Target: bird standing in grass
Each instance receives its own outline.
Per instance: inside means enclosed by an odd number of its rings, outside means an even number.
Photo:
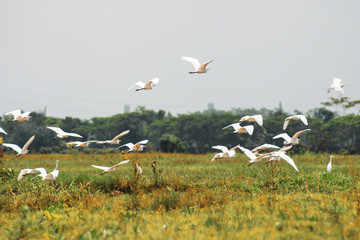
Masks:
[[[331,155],[330,158],[330,160],[327,166],[327,172],[330,173],[332,169],[332,163],[333,155]]]
[[[189,72],[190,74],[199,73],[197,74],[205,73],[209,70],[211,70],[206,66],[214,60],[211,60],[203,64],[200,64],[199,60],[195,58],[187,57],[182,56],[181,58],[186,61],[190,62],[194,67],[195,71]]]

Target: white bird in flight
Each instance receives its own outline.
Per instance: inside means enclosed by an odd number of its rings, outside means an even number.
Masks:
[[[239,124],[240,124],[245,121],[250,122],[256,122],[260,125],[258,126],[262,126],[263,124],[263,119],[262,115],[256,115],[248,116],[248,115],[243,117],[239,120]]]
[[[7,134],[5,130],[4,129],[0,127],[0,133]]]
[[[19,174],[18,177],[17,181],[18,179],[18,181],[22,179],[24,176],[32,174],[37,174],[38,172],[42,172],[46,170],[43,168],[36,168],[34,169],[22,169]]]
[[[97,168],[103,170],[103,172],[99,174],[102,175],[106,173],[114,172],[118,166],[125,164],[129,162],[129,160],[125,160],[117,164],[110,167],[106,167],[102,166],[91,165],[92,167]]]
[[[131,86],[128,90],[129,90],[135,86],[136,86],[140,87],[134,90],[136,91],[145,90],[149,90],[156,86],[158,84],[159,80],[159,78],[155,78],[149,81],[145,84],[144,82],[140,81]]]
[[[42,177],[42,180],[45,181],[55,181],[57,178],[59,174],[58,164],[59,160],[56,160],[56,167],[52,172],[48,173],[46,171],[44,168],[39,168],[40,174],[38,175],[31,179],[33,179],[37,177]]]
[[[199,73],[205,73],[209,70],[211,70],[206,66],[214,60],[211,60],[201,65],[198,59],[189,57],[182,56],[181,59],[190,62],[194,67],[195,71],[189,72],[190,74]]]
[[[57,127],[46,127],[49,129],[55,132],[56,133],[58,138],[65,138],[70,137],[68,136],[82,138],[82,136],[76,133],[71,133],[63,131],[61,128]]]
[[[13,119],[9,121],[14,122],[21,122],[28,121],[33,117],[28,115],[32,112],[27,112],[21,113],[21,110],[15,110],[11,111],[5,114],[6,115],[13,115]]]
[[[97,141],[98,144],[111,144],[113,145],[118,144],[122,141],[119,139],[130,132],[130,130],[125,130],[127,131],[124,131],[119,134],[112,139],[110,140],[101,141]]]
[[[327,172],[329,172],[330,173],[332,169],[332,161],[333,155],[331,155],[330,158],[330,160],[327,166]]]
[[[283,126],[283,130],[285,130],[287,127],[291,119],[292,120],[300,120],[306,125],[308,125],[307,119],[305,115],[292,115],[294,116],[290,116],[285,119]]]
[[[333,82],[328,90],[328,94],[331,90],[335,90],[335,91],[337,94],[338,100],[341,100],[342,96],[343,98],[344,93],[343,86],[344,88],[345,84],[341,84],[341,82],[342,80],[338,78],[333,78]]]
[[[216,145],[218,146],[212,146],[212,148],[217,149],[223,152],[219,153],[215,154],[215,155],[212,160],[213,162],[216,159],[227,158],[231,158],[235,156],[236,155],[236,151],[235,150],[240,146],[238,145],[234,147],[229,150],[226,146]]]
[[[286,141],[284,141],[284,145],[294,145],[299,144],[300,140],[298,138],[301,134],[305,132],[310,130],[311,129],[307,129],[299,131],[293,135],[294,136],[290,138],[290,136],[286,133],[282,133],[277,135],[272,138],[274,139],[282,138]]]
[[[34,141],[35,135],[33,135],[25,144],[21,149],[18,145],[9,143],[3,143],[3,146],[12,148],[14,150],[18,153],[16,157],[18,157],[18,156],[27,154],[29,152],[28,148],[30,144]]]
[[[230,134],[234,134],[249,133],[247,134],[252,135],[254,130],[254,126],[252,125],[248,125],[243,127],[238,123],[235,123],[231,124],[223,128],[224,129],[230,127],[231,127],[235,130]]]
[[[142,141],[135,143],[137,144],[129,143],[125,144],[119,147],[120,148],[124,147],[125,146],[130,149],[129,150],[128,152],[139,152],[143,151],[143,150],[146,146],[143,145],[148,143],[148,140],[142,140]]]

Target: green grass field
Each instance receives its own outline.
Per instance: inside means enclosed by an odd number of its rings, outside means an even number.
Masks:
[[[108,154],[104,155],[39,155],[33,154],[17,158],[7,155],[2,162],[0,194],[0,238],[9,239],[158,239],[360,239],[360,156],[335,156],[333,160],[333,170],[330,174],[325,171],[330,156],[310,154],[292,156],[300,172],[296,172],[290,165],[283,161],[269,164],[260,163],[248,166],[248,160],[243,154],[231,159],[222,159],[211,162],[213,154],[201,155],[146,153],[138,155],[143,171],[143,176],[135,178],[132,162],[136,159],[135,155]],[[29,180],[34,176],[28,176],[17,182],[17,176],[22,168],[45,167],[48,172],[54,170],[56,159],[59,159],[60,176],[53,182],[44,182],[39,179]],[[91,165],[112,166],[124,159],[131,159],[130,163],[119,167],[115,172],[100,176],[101,170],[91,167]],[[157,163],[156,174],[150,164],[154,159]]]

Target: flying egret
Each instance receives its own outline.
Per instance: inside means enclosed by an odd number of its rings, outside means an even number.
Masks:
[[[337,94],[338,100],[341,100],[342,96],[343,98],[344,92],[343,87],[347,85],[343,84],[341,84],[341,82],[342,80],[338,78],[333,78],[333,82],[330,87],[327,91],[328,91],[328,94],[331,90],[335,90],[335,91]]]
[[[140,81],[132,85],[128,90],[129,90],[135,86],[137,86],[141,88],[137,88],[135,91],[145,90],[149,90],[156,86],[158,84],[159,80],[159,78],[155,78],[149,81],[145,84],[144,82]]]
[[[250,158],[249,162],[250,164],[248,165],[251,165],[255,163],[260,162],[263,157],[264,156],[256,156],[254,153],[247,149],[243,147],[242,148],[239,144],[239,149],[243,151],[246,156]]]
[[[28,115],[32,112],[27,112],[21,113],[21,110],[15,110],[11,111],[5,114],[6,115],[13,115],[13,119],[9,121],[12,122],[21,122],[28,121],[33,117]]]
[[[4,129],[0,127],[0,133],[7,134],[5,130]]]
[[[129,160],[125,160],[117,164],[110,167],[106,167],[102,166],[91,165],[92,167],[97,168],[103,170],[105,170],[101,173],[99,174],[102,175],[106,173],[114,172],[118,166],[125,164],[129,162]]]
[[[282,133],[277,135],[272,138],[274,139],[282,138],[286,141],[284,141],[284,145],[294,145],[299,144],[300,140],[300,139],[297,138],[303,133],[310,130],[311,129],[307,129],[299,131],[293,135],[294,136],[290,138],[290,136],[286,133]]]
[[[71,133],[63,131],[61,128],[57,127],[46,127],[49,129],[55,132],[56,133],[58,138],[65,138],[70,137],[68,136],[82,138],[82,136],[76,133]]]
[[[16,157],[18,157],[18,156],[27,154],[29,152],[28,148],[30,144],[34,141],[35,135],[33,135],[25,144],[21,149],[18,145],[14,144],[7,143],[3,143],[3,146],[12,148],[14,150],[18,153]]]
[[[42,180],[45,181],[55,181],[57,178],[59,174],[58,164],[59,160],[56,160],[56,167],[52,172],[48,173],[46,171],[44,168],[39,168],[39,170],[41,173],[33,178],[32,179],[36,178],[37,177],[42,177]]]
[[[308,125],[307,119],[305,115],[292,115],[294,116],[290,116],[285,119],[283,126],[283,130],[285,130],[287,127],[291,119],[292,120],[300,120],[306,125]]]
[[[252,151],[255,155],[258,154],[261,150],[272,149],[270,148],[275,149],[280,149],[280,147],[270,144],[265,144],[258,146],[251,150],[251,153]]]
[[[235,150],[240,146],[238,145],[234,147],[229,150],[227,147],[219,145],[215,146],[212,146],[212,148],[217,149],[223,152],[219,153],[215,154],[215,155],[212,160],[213,162],[216,159],[227,158],[231,158],[235,156],[236,154]]]
[[[230,134],[234,134],[239,133],[237,134],[245,133],[249,133],[247,134],[252,135],[254,130],[254,126],[252,125],[248,125],[243,127],[238,123],[234,123],[232,124],[231,124],[223,128],[224,129],[230,127],[231,127],[235,130]]]
[[[135,143],[137,144],[129,143],[125,144],[119,147],[120,148],[124,147],[124,146],[130,149],[129,150],[128,152],[139,152],[143,151],[143,149],[147,146],[143,146],[148,143],[148,140],[142,140],[142,141]]]
[[[122,141],[119,139],[130,132],[130,130],[125,130],[127,131],[124,131],[119,134],[112,139],[110,140],[101,141],[97,141],[98,144],[111,144],[113,145],[118,144]]]
[[[257,122],[259,126],[262,126],[263,124],[263,119],[262,115],[256,115],[248,116],[248,115],[243,117],[239,120],[239,124],[240,124],[245,121],[250,122]]]
[[[38,172],[42,172],[46,170],[43,168],[36,168],[34,169],[22,169],[19,174],[17,179],[18,181],[22,179],[24,176],[32,174],[37,174]]]
[[[327,172],[329,172],[330,173],[332,169],[332,161],[333,155],[331,155],[330,158],[330,160],[327,166]]]
[[[181,59],[190,62],[194,67],[195,71],[189,72],[190,74],[199,73],[205,73],[209,70],[211,69],[207,68],[207,65],[213,61],[213,60],[207,62],[201,65],[198,59],[189,57],[182,56]]]

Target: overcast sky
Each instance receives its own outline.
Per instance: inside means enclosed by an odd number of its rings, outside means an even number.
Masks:
[[[327,101],[329,96],[336,97],[335,93],[327,94],[326,90],[331,85],[333,77],[343,78],[345,95],[353,100],[360,99],[360,1],[291,1],[287,0],[279,1],[201,1],[197,0],[167,1],[72,0],[66,1],[36,0],[10,1],[0,0],[0,95],[1,99],[0,114],[13,110],[37,111],[47,106],[47,116],[62,117],[69,116],[87,119],[97,116],[109,116],[123,112],[127,103],[133,111],[138,104],[154,110],[162,109],[173,114],[191,112],[206,109],[208,103],[214,103],[217,110],[229,110],[233,108],[264,108],[275,109],[281,100],[283,109],[291,113],[295,108],[305,112],[320,105],[321,101]],[[201,62],[215,60],[208,66],[212,69],[206,74],[188,74],[193,68],[191,64],[182,60],[181,56],[197,57]],[[129,86],[138,81],[148,81],[156,77],[160,78],[159,86],[149,91],[128,91]]]

